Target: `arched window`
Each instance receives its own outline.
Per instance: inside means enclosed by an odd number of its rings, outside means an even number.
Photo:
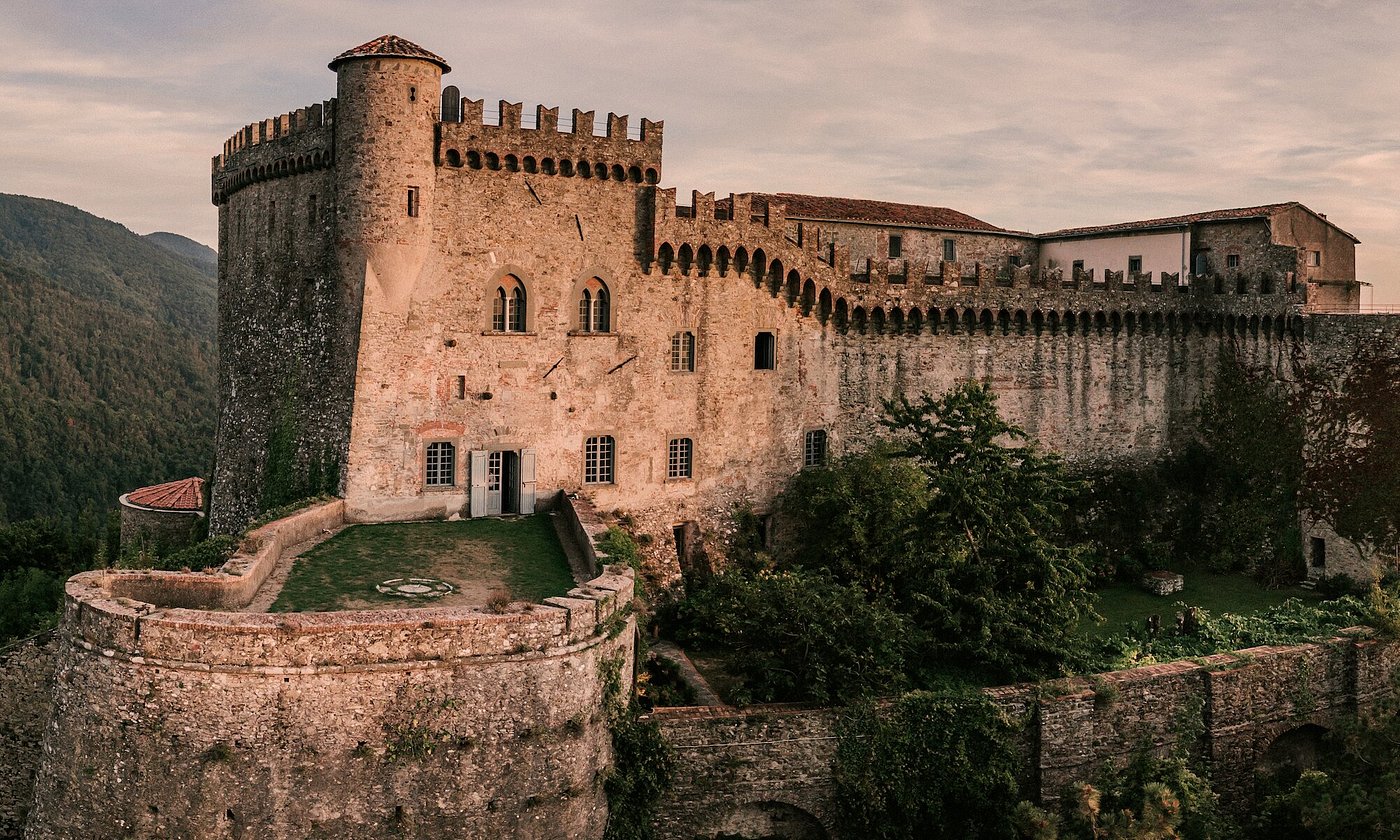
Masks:
[[[579,299],[579,315],[578,328],[580,332],[595,332],[604,333],[610,331],[610,301],[608,289],[600,278],[594,277],[585,284]]]
[[[515,275],[507,275],[496,289],[493,304],[492,329],[498,332],[526,332],[526,308],[527,300],[525,286]]]

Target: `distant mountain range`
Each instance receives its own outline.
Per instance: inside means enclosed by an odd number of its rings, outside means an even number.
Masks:
[[[120,225],[55,201],[0,194],[0,523],[42,515],[71,520],[83,514],[95,515],[113,505],[120,493],[144,485],[194,475],[210,474],[216,406],[216,254],[212,249],[173,233],[138,235]]]

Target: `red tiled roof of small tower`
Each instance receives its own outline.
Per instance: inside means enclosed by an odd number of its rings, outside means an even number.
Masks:
[[[328,65],[333,71],[339,63],[352,59],[372,57],[401,57],[423,59],[437,64],[445,74],[452,69],[441,57],[405,39],[395,35],[383,35],[364,44],[345,51],[334,58]]]
[[[138,506],[162,510],[185,511],[201,511],[203,507],[203,494],[204,478],[193,477],[137,489],[127,494],[127,501]]]
[[[1279,212],[1293,208],[1298,208],[1321,219],[1354,241],[1360,242],[1356,237],[1338,227],[1319,214],[1299,202],[1294,201],[1257,206],[1215,210],[1177,216],[1094,226],[1063,229],[1040,234],[1044,238],[1072,237],[1162,228],[1182,227],[1193,223],[1268,218]]]
[[[783,193],[774,194],[752,193],[754,208],[765,206],[769,200],[784,204],[787,217],[898,224],[950,229],[1007,233],[1011,232],[961,212],[947,208],[870,200]]]

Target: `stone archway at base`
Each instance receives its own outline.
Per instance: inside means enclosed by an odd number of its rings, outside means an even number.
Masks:
[[[806,811],[786,803],[771,801],[745,803],[728,813],[720,824],[720,829],[714,836],[714,840],[829,840],[829,834],[817,819]]]

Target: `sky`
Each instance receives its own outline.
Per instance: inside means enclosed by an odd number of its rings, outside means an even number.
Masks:
[[[144,233],[164,229],[215,245],[217,212],[209,199],[210,159],[240,126],[335,96],[335,77],[325,64],[338,53],[383,34],[399,34],[444,57],[454,70],[444,79],[470,98],[559,107],[564,120],[573,107],[666,121],[663,185],[709,192],[786,191],[948,206],[1003,227],[1034,232],[1292,200],[1301,201],[1359,238],[1357,278],[1373,284],[1362,304],[1400,305],[1400,3],[1152,0],[982,2],[893,0],[665,0],[394,2],[387,0],[225,0],[0,0],[0,39],[8,58],[0,72],[0,191],[61,200]]]

